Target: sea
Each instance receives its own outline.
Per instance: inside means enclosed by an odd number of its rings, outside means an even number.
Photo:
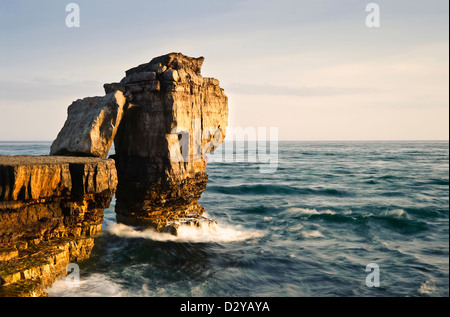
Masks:
[[[117,223],[114,210],[115,199],[105,211],[102,231],[95,239],[95,245],[88,260],[78,263],[78,283],[68,283],[66,276],[58,280],[46,291],[52,297],[339,297],[449,297],[449,141],[307,141],[279,141],[277,148],[275,169],[273,162],[253,160],[247,151],[243,159],[211,160],[206,168],[210,180],[199,202],[206,209],[205,216],[216,221],[216,225],[182,226],[177,236],[132,227]],[[51,142],[0,142],[0,155],[48,155]],[[270,162],[273,169],[264,170]]]

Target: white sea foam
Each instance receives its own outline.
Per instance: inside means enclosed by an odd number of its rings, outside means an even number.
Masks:
[[[434,282],[430,280],[425,281],[427,282],[422,283],[418,291],[421,295],[429,295],[435,292],[436,288],[436,286]]]
[[[304,226],[302,224],[298,224],[294,226],[288,228],[287,230],[291,232],[296,232],[301,230],[301,228],[302,230]]]
[[[86,277],[81,277],[79,281],[79,286],[73,287],[68,286],[66,282],[66,276],[55,281],[46,291],[50,297],[114,297],[127,296],[121,285],[115,282],[109,277],[106,275],[98,273],[94,273]]]
[[[310,231],[302,231],[300,234],[301,237],[304,238],[321,238],[326,237],[318,230],[314,230]]]
[[[394,210],[388,210],[384,211],[381,215],[387,217],[395,218],[397,219],[401,219],[410,220],[410,216],[407,213],[407,212],[402,209],[396,209]]]
[[[328,210],[318,211],[315,209],[303,208],[293,207],[287,209],[282,212],[283,214],[296,215],[314,215],[325,214],[334,215],[335,213],[334,211],[327,209]]]
[[[201,224],[198,226],[187,224],[182,224],[177,230],[177,235],[166,233],[159,233],[152,229],[139,230],[136,228],[122,224],[117,223],[108,227],[105,232],[118,236],[128,238],[142,238],[157,241],[189,242],[198,243],[214,242],[221,243],[236,242],[259,238],[264,237],[264,232],[245,229],[239,226],[233,227],[228,225],[212,224]]]
[[[318,214],[317,210],[315,209],[301,208],[293,207],[287,209],[282,212],[283,214],[296,215],[313,215]]]
[[[143,283],[140,288],[136,288],[130,289],[127,285],[126,281],[120,280],[115,280],[106,273],[94,273],[87,276],[81,276],[80,279],[79,287],[71,287],[67,285],[65,276],[55,281],[46,291],[50,297],[154,297],[169,296],[168,291],[164,286],[148,285],[143,279]]]

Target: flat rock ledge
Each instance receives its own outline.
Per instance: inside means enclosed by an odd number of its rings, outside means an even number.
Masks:
[[[0,156],[0,296],[46,296],[45,289],[51,285],[57,278],[66,274],[67,264],[87,259],[94,245],[94,236],[101,230],[104,209],[108,208],[115,192],[118,180],[114,160],[101,158],[48,156]]]

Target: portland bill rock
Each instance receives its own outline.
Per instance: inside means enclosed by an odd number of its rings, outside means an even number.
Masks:
[[[49,156],[0,157],[0,296],[45,296],[45,289],[58,277],[64,275],[67,264],[89,258],[94,242],[94,236],[101,230],[104,209],[108,208],[112,199],[116,194],[116,219],[121,223],[176,234],[179,226],[186,223],[193,226],[215,222],[203,217],[204,209],[198,202],[209,180],[205,170],[207,162],[206,153],[212,152],[224,141],[228,118],[228,100],[217,79],[202,77],[201,70],[204,58],[192,58],[179,53],[170,53],[128,70],[121,82],[104,84],[105,96],[88,97],[74,101],[68,108],[67,120],[51,146]],[[107,157],[114,142],[115,154]]]
[[[204,57],[192,58],[179,53],[173,53],[152,59],[149,63],[143,64],[128,70],[125,77],[118,83],[104,84],[107,95],[120,90],[128,101],[114,140],[115,152],[114,156],[119,180],[116,195],[116,216],[118,222],[135,226],[152,227],[158,231],[175,233],[178,226],[186,222],[196,225],[209,220],[202,217],[204,208],[197,202],[206,187],[208,177],[205,171],[207,160],[205,154],[214,150],[224,141],[228,118],[228,99],[216,78],[201,77],[201,69]]]

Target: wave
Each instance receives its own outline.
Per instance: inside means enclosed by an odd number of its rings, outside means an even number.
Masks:
[[[382,179],[395,179],[396,177],[396,176],[388,174],[386,175],[380,176],[377,178]]]
[[[397,209],[393,210],[387,210],[381,213],[380,216],[381,217],[396,219],[407,220],[411,220],[411,218],[407,212],[405,210],[401,209]]]
[[[315,220],[323,220],[330,223],[353,223],[358,225],[367,220],[359,218],[361,217],[353,214],[351,210],[339,213],[329,209],[319,210],[307,208],[292,207],[283,211],[279,214],[282,218],[284,216],[293,217],[297,217],[304,220],[307,219],[312,221]]]
[[[436,185],[449,186],[449,179],[433,179],[431,180],[430,180],[428,184],[432,185]]]
[[[346,197],[355,196],[352,193],[342,190],[327,188],[302,188],[294,187],[287,185],[259,184],[252,185],[226,186],[208,186],[206,191],[223,194],[232,195],[308,195],[331,196],[337,196]]]
[[[305,238],[303,239],[312,238],[324,238],[325,236],[318,230],[314,230],[310,231],[302,231],[299,235],[300,238]]]
[[[419,206],[417,207],[409,207],[405,208],[405,212],[406,211],[410,214],[416,215],[423,218],[433,218],[440,217],[443,215],[448,215],[450,209],[446,208],[436,208],[436,206]]]
[[[236,208],[236,210],[247,214],[265,214],[269,212],[273,209],[273,207],[261,205],[259,206],[243,208]]]
[[[51,297],[116,297],[127,296],[127,292],[125,292],[121,285],[118,284],[107,275],[99,273],[93,273],[86,277],[80,277],[78,286],[70,286],[66,281],[65,277],[56,280],[46,291]]]
[[[228,225],[210,224],[205,224],[201,223],[197,226],[190,224],[181,224],[177,230],[177,236],[169,233],[161,233],[151,229],[140,230],[134,227],[128,226],[124,224],[116,223],[109,226],[105,231],[105,233],[126,238],[141,238],[155,241],[164,242],[193,243],[229,243],[261,238],[265,235],[264,232],[247,230],[243,229],[239,226],[232,227]]]
[[[388,210],[384,211],[378,215],[369,214],[364,216],[369,220],[373,220],[378,221],[382,223],[386,226],[405,234],[410,234],[428,230],[428,224],[425,222],[417,220],[413,220],[410,216],[405,210],[401,209],[396,209],[394,210]]]
[[[328,209],[323,211],[319,212],[315,209],[303,208],[293,207],[287,209],[280,213],[282,214],[293,215],[297,215],[301,216],[306,215],[316,215],[323,214],[333,215],[337,214],[333,211]]]
[[[428,280],[421,284],[421,285],[419,289],[418,288],[418,293],[422,295],[429,295],[435,292],[436,291],[436,287],[435,283],[431,280]]]
[[[296,232],[301,230],[301,228],[302,230],[304,226],[302,224],[298,224],[287,228],[287,231],[292,232]]]
[[[297,217],[305,221],[311,221],[320,220],[325,221],[328,223],[345,223],[352,224],[357,226],[366,225],[377,223],[381,224],[383,228],[388,228],[407,234],[420,232],[428,230],[428,225],[426,222],[414,219],[403,209],[399,209],[385,210],[376,214],[370,212],[368,213],[353,213],[352,211],[342,212],[338,213],[330,209],[320,210],[305,208],[292,207],[280,212],[279,217]]]

